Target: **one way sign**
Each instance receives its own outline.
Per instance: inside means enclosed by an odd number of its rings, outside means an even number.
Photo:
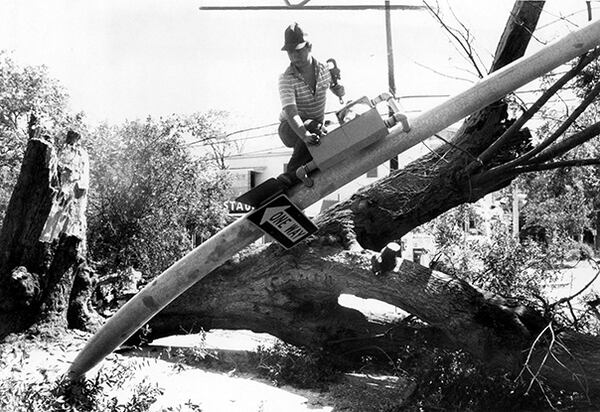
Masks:
[[[291,248],[307,237],[319,228],[295,206],[285,194],[281,194],[273,199],[250,214],[246,217],[264,232],[272,237],[287,249]]]

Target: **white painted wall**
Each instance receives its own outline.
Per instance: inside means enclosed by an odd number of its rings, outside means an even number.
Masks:
[[[260,153],[245,154],[243,153],[228,158],[226,163],[231,171],[242,170],[251,170],[256,172],[256,183],[257,185],[272,177],[275,177],[284,172],[285,166],[291,155],[292,149],[279,149]],[[344,186],[320,201],[306,209],[305,212],[309,217],[313,217],[320,213],[323,203],[329,204],[333,201],[334,202],[347,199],[360,188],[375,181],[379,178],[389,174],[389,167],[386,165],[379,165],[378,170],[377,177],[371,178],[363,175],[352,182]]]

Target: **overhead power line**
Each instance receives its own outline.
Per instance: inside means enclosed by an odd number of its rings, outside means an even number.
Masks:
[[[360,10],[384,10],[387,8],[391,10],[420,10],[426,8],[423,6],[399,5],[391,5],[387,6],[383,5],[376,5],[333,5],[311,6],[294,5],[286,6],[200,6],[199,9],[203,11],[254,11],[277,10],[291,10],[295,11],[302,10],[312,11],[319,10],[353,11]]]
[[[276,136],[278,132],[271,132],[273,133],[268,133],[252,136],[245,137],[236,139],[226,140],[225,143],[231,143],[235,142],[246,141],[252,139],[271,136]],[[219,142],[211,142],[204,139],[199,140],[187,143],[188,146],[198,146],[202,147],[205,146],[209,146],[216,143],[221,143]],[[234,134],[241,133],[239,132],[232,132],[226,136],[230,136]]]
[[[236,130],[225,134],[221,136],[227,138],[238,134],[263,129],[270,127],[278,126],[279,122]],[[408,95],[398,96],[398,99],[408,99],[431,98],[446,98],[451,96],[448,94],[431,94],[429,95]],[[277,135],[277,132],[270,132],[251,136],[243,137],[231,140],[227,140],[227,142],[236,142]],[[187,143],[188,146],[208,146],[215,143],[213,142],[207,142],[206,138]],[[515,92],[515,94],[527,94],[540,92],[544,89],[529,89]],[[418,113],[423,110],[405,110],[405,113]],[[575,101],[576,99],[569,98],[571,99],[562,99],[565,101]],[[330,112],[326,112],[326,114],[331,114],[336,112],[331,110]]]

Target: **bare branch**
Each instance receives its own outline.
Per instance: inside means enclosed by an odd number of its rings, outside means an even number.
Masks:
[[[552,323],[551,321],[538,335],[530,346],[526,359],[517,379],[522,378],[525,371],[532,375],[526,392],[527,394],[534,384],[537,384],[545,396],[545,391],[540,378],[541,373],[550,357],[561,367],[570,372],[571,376],[577,381],[587,397],[589,386],[584,374],[578,374],[571,370],[558,358],[554,352],[555,346],[566,353],[568,357],[574,360],[576,365],[583,371],[582,365],[573,354],[555,333]],[[545,351],[540,362],[535,371],[533,369],[531,365],[535,354],[541,350]],[[536,347],[541,343],[543,337],[547,332],[550,336],[547,344],[547,348],[544,349]],[[549,398],[546,395],[546,400],[553,410],[557,410],[552,404]]]
[[[588,381],[585,375],[584,370],[580,361],[568,348],[559,337],[556,337],[556,342],[561,349],[564,350],[571,359],[575,360],[575,363],[582,372],[581,374],[578,374],[571,370],[567,368],[568,367],[556,357],[554,353],[552,353],[553,359],[562,367],[568,370],[578,383],[583,390],[589,402],[589,388]],[[584,382],[580,379],[580,376],[583,378]]]
[[[583,293],[586,289],[590,287],[600,275],[600,270],[597,270],[597,272],[595,275],[581,290],[570,296],[562,298],[557,301],[556,302],[549,305],[552,309],[553,308],[563,303],[568,302],[569,302],[576,297]]]
[[[578,14],[581,11],[576,11],[564,16],[555,14],[550,12],[546,11],[546,13],[553,17],[555,17],[555,20],[549,22],[544,25],[539,27],[539,29],[543,29],[550,26],[560,22],[562,22],[566,23],[570,25],[574,28],[579,28],[580,26],[571,20],[569,18]]]
[[[600,93],[600,83],[599,81],[573,112],[563,123],[557,130],[548,137],[538,146],[514,161],[517,164],[521,164],[540,153],[558,139],[575,121],[583,112],[596,98]]]
[[[490,169],[489,172],[496,173],[501,173],[526,163],[535,156],[540,153],[558,139],[572,124],[587,107],[593,102],[600,92],[600,83],[598,83],[580,104],[558,129],[544,140],[541,144],[519,157],[500,166]]]
[[[427,66],[415,61],[415,64],[443,77],[456,80],[464,81],[472,84],[474,82],[473,81],[469,79],[456,76],[451,76],[442,72],[436,70],[428,66]]]
[[[547,163],[536,163],[523,166],[515,167],[512,172],[517,175],[519,174],[539,171],[550,170],[568,167],[578,167],[600,165],[600,159],[593,158],[589,159],[579,159],[560,161],[553,162]]]
[[[477,52],[472,46],[472,41],[474,38],[471,34],[469,29],[466,26],[459,18],[455,13],[449,2],[448,4],[449,9],[453,16],[455,21],[458,23],[462,30],[456,30],[457,33],[463,38],[464,42],[468,48],[473,57],[477,59],[483,68],[484,64]]]
[[[461,32],[448,26],[443,20],[440,16],[438,11],[436,11],[431,7],[427,1],[423,1],[426,7],[441,25],[444,30],[453,38],[460,48],[464,53],[466,57],[472,64],[477,72],[478,77],[481,78],[483,77],[483,72],[479,68],[472,51],[469,42],[467,41],[460,38],[455,32]]]
[[[497,153],[502,147],[526,122],[532,118],[534,114],[538,112],[544,104],[564,86],[567,82],[571,80],[586,66],[600,55],[600,47],[583,58],[579,63],[560,78],[545,92],[538,99],[529,109],[522,114],[520,118],[513,123],[494,143],[479,156],[479,160],[485,163]],[[479,162],[472,162],[467,168],[468,171],[472,171],[479,166]]]
[[[541,163],[550,160],[566,153],[570,150],[586,142],[599,135],[600,135],[600,122],[597,122],[581,131],[572,135],[544,151],[527,163]]]
[[[523,367],[521,371],[517,377],[517,379],[521,378],[524,372],[527,371],[533,377],[528,387],[527,391],[529,391],[536,380],[548,356],[547,352],[537,372],[533,372],[530,366],[534,352],[538,343],[542,337],[548,330],[552,330],[552,323],[549,323],[538,335],[533,342],[529,350],[525,361]]]

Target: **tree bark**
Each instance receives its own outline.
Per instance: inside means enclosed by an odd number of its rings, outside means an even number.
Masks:
[[[44,281],[40,275],[49,269],[49,252],[45,246],[38,241],[43,226],[52,206],[52,197],[56,190],[57,182],[52,168],[56,158],[51,143],[41,139],[31,139],[27,147],[19,177],[8,206],[0,235],[0,300],[2,304],[0,315],[0,336],[27,328],[34,322],[41,303],[41,293]]]
[[[92,306],[92,296],[98,281],[98,277],[94,271],[84,264],[76,267],[73,282],[73,286],[70,292],[69,305],[69,309],[67,313],[67,320],[69,327],[87,331],[94,331],[102,325],[103,319]]]
[[[31,138],[28,143],[19,177],[11,197],[0,234],[0,319],[0,338],[10,333],[22,331],[33,326],[67,327],[69,309],[74,280],[77,272],[83,270],[86,264],[81,238],[64,234],[51,242],[43,242],[39,240],[49,215],[57,203],[57,195],[60,189],[57,168],[57,157],[53,145],[45,139]],[[74,324],[83,324],[76,312],[71,317]]]
[[[468,351],[488,365],[518,374],[522,369],[527,380],[542,362],[539,378],[561,388],[600,393],[599,339],[569,332],[553,333],[548,320],[527,307],[512,305],[505,300],[487,295],[458,279],[408,261],[400,261],[390,270],[381,271],[381,265],[374,268],[371,263],[385,260],[376,251],[457,205],[478,200],[487,194],[507,186],[517,174],[509,170],[502,174],[490,174],[489,169],[513,159],[531,148],[530,135],[526,128],[516,133],[499,154],[471,173],[465,168],[514,122],[508,118],[506,103],[498,101],[467,119],[450,144],[443,145],[431,153],[358,192],[347,201],[339,203],[318,218],[319,234],[288,252],[275,245],[244,252],[200,281],[150,321],[150,338],[210,328],[245,329],[269,333],[293,344],[328,348],[334,351],[356,352],[374,345],[385,345],[386,350],[393,351],[409,334],[401,323],[374,321],[358,311],[337,304],[340,293],[376,299],[396,306],[418,317],[444,336],[436,342],[443,345],[450,342]],[[522,56],[537,22],[544,2],[517,2],[497,51],[492,71]]]

